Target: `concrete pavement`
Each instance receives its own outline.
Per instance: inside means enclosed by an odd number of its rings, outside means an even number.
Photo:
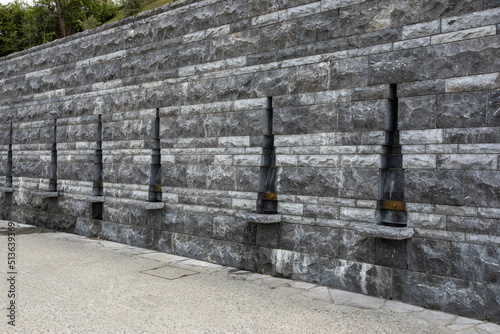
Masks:
[[[8,222],[0,220],[0,270],[1,278],[0,292],[2,307],[0,333],[500,333],[499,325],[417,307],[407,304],[332,289],[312,284],[267,276],[117,243],[48,230],[23,224],[15,224],[14,252],[8,250]],[[15,308],[14,312],[15,326],[8,325],[12,318],[12,299]],[[8,258],[16,257],[14,267],[8,268]]]

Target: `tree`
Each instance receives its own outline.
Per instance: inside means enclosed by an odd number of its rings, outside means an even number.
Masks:
[[[38,45],[88,29],[94,28],[113,17],[117,11],[117,6],[113,3],[108,3],[101,0],[38,0],[31,6],[16,1],[7,5],[0,5],[0,57]]]
[[[64,17],[63,7],[61,1],[62,0],[55,0],[57,11],[58,19],[60,28],[61,36],[61,37],[65,37],[67,36],[66,29],[66,23]]]

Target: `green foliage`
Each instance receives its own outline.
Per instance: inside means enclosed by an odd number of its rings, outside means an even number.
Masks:
[[[0,5],[0,57],[38,45],[46,43],[62,37],[58,19],[58,15],[54,0],[36,0],[32,6],[21,3],[17,1],[6,5]],[[109,4],[106,0],[61,0],[66,31],[68,35],[85,30],[94,28],[102,24],[111,22],[148,10],[160,7],[176,0],[125,0],[122,9],[110,0]]]
[[[16,2],[6,5],[0,6],[0,57],[25,48],[25,40],[23,32],[23,28],[25,21],[25,12],[22,4]]]
[[[83,30],[87,30],[95,28],[99,26],[100,24],[100,22],[92,15],[91,15],[83,21],[81,23]]]
[[[134,15],[140,12],[142,8],[143,4],[143,0],[125,0],[123,10],[126,17]]]
[[[61,37],[56,6],[52,0],[38,0],[31,6],[26,5],[17,1],[6,5],[0,5],[0,57],[38,45],[46,43]],[[100,0],[62,0],[62,5],[66,27],[66,31],[71,34],[99,26],[103,22],[105,22],[117,14],[118,7],[113,3],[107,3]]]
[[[85,30],[84,24],[91,16],[95,19],[91,19],[92,22],[97,21],[99,25],[114,16],[117,10],[117,6],[112,3],[108,4],[100,0],[62,0],[62,4],[67,33],[71,34]]]

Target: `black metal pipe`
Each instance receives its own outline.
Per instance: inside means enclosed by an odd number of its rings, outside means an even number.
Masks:
[[[266,105],[266,132],[264,136],[264,142],[262,150],[261,161],[259,184],[259,188],[256,211],[259,213],[269,213],[267,214],[277,213],[276,175],[276,157],[274,144],[273,123],[273,116],[272,97],[268,97]]]
[[[51,160],[49,174],[49,191],[52,192],[56,192],[57,190],[57,119],[54,119],[54,130],[52,143]]]
[[[404,195],[404,171],[402,168],[402,153],[401,146],[399,142],[398,115],[398,108],[397,85],[392,83],[389,89],[386,130],[386,138],[384,148],[384,162],[380,170],[379,205],[379,219],[382,224],[398,226],[406,226],[407,222],[407,216],[405,208]]]
[[[93,188],[93,196],[103,196],[103,165],[102,142],[102,127],[101,116],[99,113],[98,118],[98,125],[96,139],[96,147],[94,161],[94,167]]]
[[[12,177],[13,159],[12,152],[13,132],[13,127],[12,122],[10,128],[9,140],[8,151],[7,160],[6,181],[5,186],[8,187],[12,187],[13,183],[12,182]]]
[[[151,160],[150,178],[150,182],[148,196],[148,201],[153,202],[162,202],[161,172],[161,160],[160,137],[160,123],[159,108],[157,108],[156,113],[154,129],[154,135],[152,151]]]

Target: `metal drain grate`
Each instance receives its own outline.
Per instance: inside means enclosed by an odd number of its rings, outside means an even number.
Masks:
[[[181,278],[195,275],[199,273],[199,272],[187,269],[180,268],[172,266],[164,266],[140,271],[140,273],[152,276],[169,280],[175,280]]]

